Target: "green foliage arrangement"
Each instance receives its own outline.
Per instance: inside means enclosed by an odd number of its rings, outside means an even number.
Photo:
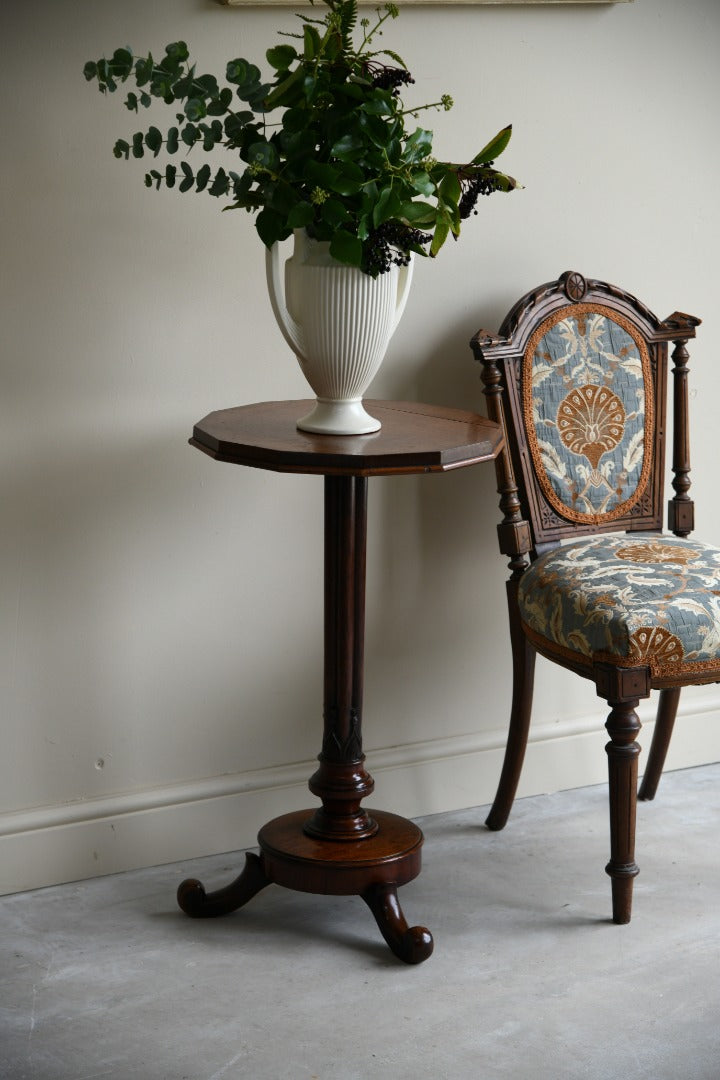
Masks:
[[[212,168],[207,162],[195,171],[186,159],[147,171],[145,185],[199,192],[231,199],[229,207],[256,212],[256,230],[267,248],[289,236],[294,228],[305,228],[313,239],[329,241],[332,257],[374,276],[408,260],[410,252],[435,256],[449,236],[459,237],[462,220],[472,214],[479,195],[515,189],[517,181],[492,166],[510,140],[511,127],[504,128],[466,164],[437,161],[432,155],[432,131],[414,125],[420,111],[453,107],[449,94],[431,104],[405,108],[399,90],[415,81],[397,52],[376,47],[386,22],[399,14],[394,3],[375,9],[374,21],[358,19],[357,0],[321,0],[328,9],[322,19],[299,15],[303,32],[284,34],[290,40],[267,50],[266,57],[275,77],[264,83],[259,68],[241,57],[228,62],[223,86],[213,74],[197,74],[184,41],[167,45],[163,59],[135,56],[130,48],[118,48],[110,57],[86,63],[83,74],[105,94],[130,80],[139,92],[128,92],[124,105],[134,113],[158,99],[176,109],[175,122],[164,134],[154,125],[114,144],[114,155],[121,159],[178,154],[181,150],[225,148],[239,158],[239,169]]]

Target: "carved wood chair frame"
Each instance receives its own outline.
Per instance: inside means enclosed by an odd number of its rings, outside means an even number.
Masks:
[[[486,823],[493,831],[505,827],[520,779],[530,722],[536,652],[592,681],[611,709],[607,720],[611,855],[606,870],[612,879],[613,921],[623,923],[630,921],[633,881],[638,872],[635,856],[636,798],[653,799],[662,772],[676,714],[682,684],[720,680],[720,671],[705,670],[693,678],[655,677],[649,665],[583,657],[529,638],[518,611],[518,586],[525,571],[536,558],[565,541],[605,532],[658,533],[663,529],[664,449],[668,344],[673,343],[673,496],[668,505],[668,527],[677,537],[687,537],[694,527],[693,501],[690,496],[688,417],[688,344],[701,320],[677,311],[661,322],[644,304],[620,288],[570,271],[524,295],[510,311],[497,334],[480,329],[470,341],[475,358],[480,361],[489,417],[503,426],[507,445],[495,462],[503,521],[498,525],[499,550],[509,558],[507,593],[513,661],[513,693],[508,741],[498,791]],[[600,310],[632,331],[645,346],[654,401],[647,444],[650,466],[640,499],[608,520],[588,521],[561,510],[536,471],[523,405],[523,362],[538,328],[557,318],[583,310]],[[660,690],[656,725],[642,786],[637,794],[639,720],[635,710],[640,700],[654,689]]]

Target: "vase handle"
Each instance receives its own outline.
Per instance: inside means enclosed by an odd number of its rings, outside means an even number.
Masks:
[[[402,316],[408,299],[414,268],[414,258],[412,256],[408,265],[399,269],[398,280],[398,288],[394,321],[391,334],[394,334]]]
[[[266,280],[272,309],[279,327],[286,341],[294,353],[298,356],[302,355],[300,344],[301,336],[300,327],[290,314],[286,305],[282,280],[280,257],[280,244],[276,241],[271,248],[266,248]]]

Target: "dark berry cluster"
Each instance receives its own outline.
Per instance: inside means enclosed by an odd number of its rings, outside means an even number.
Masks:
[[[397,222],[385,222],[370,234],[365,244],[365,270],[373,277],[389,271],[393,265],[403,267],[409,264],[411,250],[429,242],[431,235]]]
[[[402,86],[414,83],[414,79],[407,69],[392,67],[371,62],[367,64],[367,73],[374,87],[391,90],[393,96],[398,97]]]
[[[461,219],[467,219],[471,213],[478,214],[475,208],[478,198],[482,195],[491,195],[497,188],[494,179],[477,174],[468,178],[461,178],[462,194],[458,206]],[[493,165],[490,161],[487,165]]]

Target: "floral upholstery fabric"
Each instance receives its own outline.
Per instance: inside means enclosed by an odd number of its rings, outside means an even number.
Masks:
[[[720,550],[697,541],[661,536],[601,535],[559,547],[543,555],[525,571],[519,583],[520,614],[532,640],[541,645],[546,642],[557,651],[590,659],[606,659],[630,666],[650,665],[652,677],[667,677],[687,673],[720,672]]]
[[[653,397],[649,359],[645,343],[630,322],[600,306],[579,304],[557,311],[540,326],[527,345],[523,373],[523,408],[529,448],[543,492],[555,511],[571,521],[599,522],[616,518],[627,512],[645,491],[651,463],[653,422]]]

